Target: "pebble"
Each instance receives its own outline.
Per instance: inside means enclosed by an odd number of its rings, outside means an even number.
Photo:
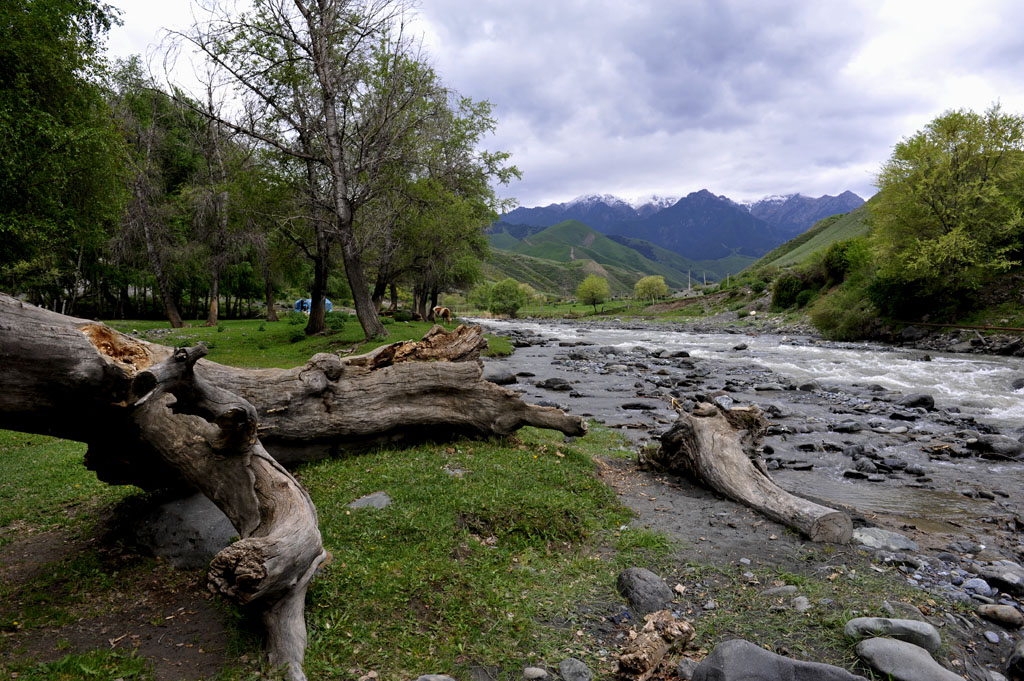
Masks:
[[[564,681],[591,681],[593,678],[593,674],[586,664],[575,658],[567,658],[559,663],[559,672]]]
[[[991,644],[997,644],[1001,641],[999,635],[992,631],[987,631],[983,632],[985,637]]]
[[[999,624],[1012,628],[1019,628],[1024,626],[1024,616],[1021,612],[1011,605],[999,604],[986,604],[978,606],[976,610],[979,616],[983,617]]]
[[[548,674],[545,669],[536,667],[526,667],[523,671],[523,678],[528,681],[536,681],[547,678]]]

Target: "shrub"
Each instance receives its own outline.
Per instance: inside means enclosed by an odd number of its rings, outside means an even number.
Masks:
[[[286,316],[286,320],[288,324],[293,325],[304,325],[308,323],[308,318],[305,314],[296,311],[292,311]]]
[[[782,310],[790,307],[795,304],[797,295],[804,289],[805,284],[804,279],[792,272],[785,272],[778,277],[774,284],[772,292],[772,308],[776,310]]]
[[[303,340],[307,337],[303,328],[294,328],[290,330],[288,336],[288,340],[293,343],[298,342]]]
[[[412,316],[410,312],[406,310],[396,310],[393,316],[393,320],[399,322],[407,322],[412,320]]]
[[[764,292],[767,288],[767,282],[760,280],[755,280],[750,284],[750,288],[752,292],[756,294],[760,294]]]
[[[830,293],[819,298],[811,308],[809,314],[812,323],[826,338],[834,340],[857,340],[869,337],[871,329],[875,327],[877,320],[870,302],[864,298],[861,291],[852,287],[845,288],[839,287]]]
[[[218,323],[217,328],[217,332],[220,333],[224,332],[226,330],[226,326],[222,323]]]
[[[344,329],[345,323],[350,316],[346,313],[338,311],[332,311],[325,314],[325,324],[326,328],[332,331],[340,331]]]
[[[804,307],[815,297],[815,292],[810,289],[804,289],[798,293],[795,299],[795,304],[800,308]]]
[[[493,286],[491,290],[489,309],[492,313],[506,315],[515,318],[519,308],[525,305],[527,297],[517,281],[511,278],[507,278]]]
[[[869,252],[866,239],[859,238],[835,242],[829,246],[822,257],[821,265],[827,286],[834,286],[843,282],[851,272],[865,264],[869,258]]]

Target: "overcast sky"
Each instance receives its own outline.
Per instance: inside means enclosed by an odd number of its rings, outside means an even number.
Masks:
[[[998,100],[1008,112],[1024,113],[1024,5],[1018,0],[943,1],[772,0],[421,0],[416,24],[433,64],[445,82],[464,95],[493,102],[499,127],[485,147],[510,152],[524,179],[499,190],[527,207],[565,201],[584,193],[609,193],[628,198],[652,194],[679,196],[705,188],[739,201],[795,192],[815,196],[851,190],[866,198],[874,193],[873,178],[895,144],[949,108],[970,108],[980,112]],[[123,11],[124,26],[113,30],[108,46],[113,55],[143,54],[159,41],[162,27],[184,29],[192,22],[187,0],[108,0]]]

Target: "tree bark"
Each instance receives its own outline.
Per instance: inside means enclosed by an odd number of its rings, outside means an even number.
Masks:
[[[734,408],[725,413],[706,402],[694,408],[694,414],[681,413],[675,425],[661,437],[661,447],[646,463],[655,468],[683,474],[706,484],[716,491],[798,531],[810,540],[846,544],[852,539],[852,522],[846,514],[790,494],[775,483],[754,451],[762,436],[765,422],[759,410]]]
[[[663,610],[646,615],[644,625],[620,655],[618,660],[617,677],[622,681],[646,681],[654,674],[668,653],[681,651],[695,636],[694,628],[688,621],[675,619],[670,610]]]
[[[305,638],[303,600],[310,577],[325,557],[312,501],[281,464],[313,460],[386,441],[449,439],[461,434],[484,436],[509,434],[525,425],[556,429],[573,436],[586,433],[585,421],[552,408],[524,404],[515,393],[483,380],[479,353],[486,345],[480,328],[462,326],[451,333],[435,326],[421,342],[398,342],[350,359],[321,353],[296,369],[237,369],[202,360],[206,346],[175,350],[121,334],[102,324],[52,313],[0,294],[0,428],[58,436],[87,443],[86,465],[106,482],[205,494],[226,513],[242,539],[217,554],[209,569],[210,589],[236,603],[253,605],[267,626],[269,660],[276,666],[287,665],[290,680],[301,681]]]

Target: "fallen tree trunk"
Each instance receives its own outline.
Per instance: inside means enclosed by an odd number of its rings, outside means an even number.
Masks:
[[[273,666],[287,666],[290,679],[301,680],[305,646],[304,599],[309,581],[326,556],[317,526],[317,513],[308,495],[281,464],[313,460],[376,442],[508,434],[527,424],[575,435],[586,433],[584,420],[556,409],[524,404],[515,393],[483,380],[479,352],[486,345],[480,327],[461,327],[450,333],[436,326],[421,343],[401,342],[352,359],[321,353],[296,369],[238,369],[202,360],[206,346],[174,349],[141,341],[99,324],[49,312],[0,293],[0,428],[52,435],[87,443],[86,465],[106,482],[206,494],[229,518],[242,538],[215,556],[208,572],[210,589],[235,603],[251,605],[260,613],[268,632],[268,655]]]
[[[726,413],[705,402],[695,408],[693,414],[681,413],[676,423],[661,438],[661,448],[645,462],[654,468],[682,474],[704,483],[716,491],[798,531],[812,541],[847,543],[852,539],[852,522],[846,514],[796,496],[779,487],[771,478],[754,450],[761,438],[766,423],[757,408],[734,408]]]

